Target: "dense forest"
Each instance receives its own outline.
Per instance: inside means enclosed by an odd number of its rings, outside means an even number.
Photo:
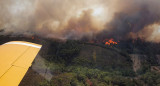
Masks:
[[[20,37],[0,36],[1,44],[2,44],[8,41],[19,40],[27,41],[42,44],[43,46],[39,54],[41,56],[46,60],[45,62],[47,66],[51,72],[53,76],[51,80],[47,80],[42,76],[35,71],[31,67],[25,76],[20,85],[21,86],[160,86],[160,78],[159,61],[157,55],[159,55],[160,53],[160,44],[157,44],[148,42],[144,42],[138,38],[133,44],[132,40],[128,40],[126,41],[122,40],[118,45],[114,45],[110,46],[102,44],[89,43],[81,41],[69,40],[63,41],[54,39],[38,38],[40,37],[28,38]],[[140,65],[138,65],[137,69],[135,72],[134,67],[135,61],[133,60],[131,55],[139,56],[140,60]],[[33,65],[35,64],[34,62]]]

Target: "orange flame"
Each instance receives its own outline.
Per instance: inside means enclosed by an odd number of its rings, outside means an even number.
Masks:
[[[34,35],[33,37],[32,35],[32,40],[35,39]]]
[[[113,40],[115,39],[111,39],[107,42],[105,42],[105,45],[111,45],[112,44],[117,45],[118,43],[114,41]]]

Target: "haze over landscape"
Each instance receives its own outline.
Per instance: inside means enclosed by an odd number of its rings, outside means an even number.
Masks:
[[[139,37],[144,39],[147,41],[160,42],[159,34],[160,32],[160,10],[156,10],[160,8],[159,4],[160,2],[159,0],[120,0],[83,0],[79,1],[75,0],[38,0],[29,0],[25,1],[19,0],[0,0],[0,11],[1,9],[0,18],[1,18],[0,23],[0,29],[4,30],[3,34],[10,34],[17,35],[21,34],[26,35],[34,35],[34,34],[51,38],[70,39],[75,39],[77,40],[85,38],[92,40],[92,39],[113,38],[118,39],[131,38],[135,38]]]

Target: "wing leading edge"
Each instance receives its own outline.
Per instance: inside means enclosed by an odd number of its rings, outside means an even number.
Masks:
[[[41,45],[36,44],[27,42],[19,41],[11,41],[13,42],[9,42],[4,44],[0,46],[0,86],[18,86],[24,76],[31,65],[34,59],[39,51],[41,47]]]

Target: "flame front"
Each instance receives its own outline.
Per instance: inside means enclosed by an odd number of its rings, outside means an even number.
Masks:
[[[105,41],[105,45],[109,45],[114,44],[112,45],[117,45],[118,43],[113,40],[115,39],[112,39],[108,40],[106,43]]]

